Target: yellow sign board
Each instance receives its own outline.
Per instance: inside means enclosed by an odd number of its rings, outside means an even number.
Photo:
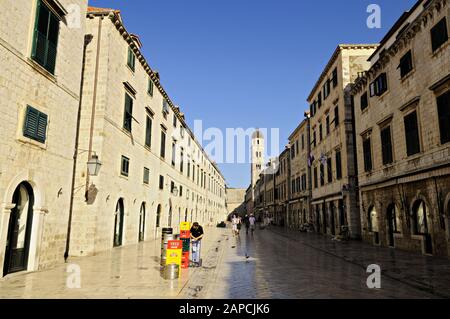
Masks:
[[[176,240],[175,240],[168,241],[168,243],[166,257],[166,265],[175,264],[179,265],[180,269],[181,268],[182,256],[182,241]]]
[[[190,229],[190,223],[188,222],[181,222],[180,225],[180,231],[189,231]]]

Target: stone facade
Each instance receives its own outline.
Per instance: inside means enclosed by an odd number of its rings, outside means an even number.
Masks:
[[[245,199],[246,194],[246,190],[244,189],[232,188],[227,188],[226,191],[226,199],[227,213],[228,215],[234,213],[242,214],[246,212]]]
[[[310,175],[308,163],[308,157],[310,149],[309,142],[309,114],[299,125],[289,137],[289,152],[288,156],[290,165],[289,169],[289,186],[288,227],[293,228],[299,228],[305,223],[312,222],[310,214],[310,196],[309,177]]]
[[[173,227],[176,232],[181,221],[199,222],[212,225],[227,218],[226,205],[225,181],[217,167],[208,157],[185,122],[183,113],[172,102],[159,81],[159,74],[151,69],[140,51],[141,43],[138,37],[127,32],[119,12],[107,9],[89,8],[87,16],[87,33],[92,38],[86,50],[85,74],[84,78],[80,136],[80,148],[88,151],[79,156],[78,162],[84,163],[95,153],[103,164],[98,176],[87,176],[85,165],[78,165],[76,173],[76,194],[71,237],[71,255],[81,256],[94,254],[111,248],[157,237],[162,227]]]
[[[33,271],[46,268],[64,260],[69,209],[76,127],[79,104],[85,21],[69,14],[73,10],[77,13],[86,11],[87,0],[59,0],[59,4],[49,0],[51,8],[36,0],[1,0],[0,6],[3,16],[0,23],[0,94],[2,103],[0,115],[2,122],[0,152],[0,190],[1,200],[0,223],[0,264],[3,270],[0,277],[11,272],[24,270]],[[56,58],[53,70],[35,58],[36,34],[35,25],[38,18],[38,5],[42,6],[42,10],[55,11],[52,15],[57,23],[52,31],[57,32]],[[10,225],[17,226],[18,235],[17,242],[13,239]],[[6,249],[7,244],[13,241],[17,244],[15,251]],[[31,117],[39,113],[39,126]],[[17,224],[10,221],[20,214]],[[72,18],[79,20],[79,24],[72,24]],[[39,132],[34,131],[37,125]]]
[[[288,215],[289,193],[290,169],[289,171],[290,163],[290,155],[289,148],[286,148],[280,155],[277,160],[277,169],[274,178],[275,189],[274,193],[275,209],[275,214],[274,221],[277,225],[284,226],[288,221]]]
[[[348,87],[357,77],[358,73],[368,69],[370,65],[367,61],[368,57],[374,52],[376,45],[339,45],[333,55],[309,96],[307,101],[310,105],[311,147],[312,196],[311,200],[314,223],[317,231],[327,234],[336,235],[340,233],[343,227],[348,226],[352,239],[361,237],[359,210],[357,196],[356,163],[354,137],[354,120],[351,102],[348,92]]]
[[[450,40],[444,40],[437,48],[432,40],[432,31],[439,24],[449,32],[450,9],[448,1],[434,0],[427,2],[424,9],[424,1],[419,1],[409,13],[401,18],[370,59],[371,68],[358,79],[353,87],[358,157],[358,169],[361,197],[361,218],[363,239],[376,245],[391,247],[432,255],[450,256],[449,210],[450,190],[450,141],[448,137],[450,106]],[[376,90],[373,84],[384,74],[386,80],[382,90]],[[439,104],[438,99],[444,96],[448,98]]]

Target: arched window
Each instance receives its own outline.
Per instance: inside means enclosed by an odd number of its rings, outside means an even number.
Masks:
[[[427,216],[427,208],[425,203],[423,200],[419,200],[414,204],[413,209],[414,234],[426,234],[428,233]]]
[[[121,197],[116,204],[114,226],[114,247],[117,247],[122,245],[123,235],[124,215],[124,205],[123,200]]]
[[[141,205],[139,219],[139,242],[144,241],[145,235],[145,229],[146,211],[146,205],[144,201]]]
[[[369,210],[368,215],[368,227],[369,231],[373,232],[377,232],[379,231],[378,224],[378,218],[377,213],[375,207],[372,206]]]

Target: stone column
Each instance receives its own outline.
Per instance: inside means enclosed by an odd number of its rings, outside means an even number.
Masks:
[[[45,208],[34,208],[33,211],[32,232],[31,233],[29,253],[27,271],[35,271],[39,269],[40,250],[43,238],[43,234],[45,222],[45,217],[48,213],[48,210]]]
[[[8,233],[9,222],[11,211],[16,205],[17,204],[9,203],[5,203],[7,204],[2,204],[0,214],[0,263],[1,269],[3,269],[4,261],[5,257],[6,245]],[[0,277],[2,277],[3,273],[4,272],[0,272]]]

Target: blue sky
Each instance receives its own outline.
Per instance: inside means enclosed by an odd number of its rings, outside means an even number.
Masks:
[[[203,127],[232,128],[241,127],[245,129],[255,127],[280,129],[280,146],[284,147],[290,134],[302,119],[304,111],[307,107],[306,98],[337,45],[341,43],[378,43],[400,15],[414,4],[416,0],[346,0],[342,1],[268,0],[122,0],[90,0],[89,5],[120,9],[128,31],[139,35],[143,43],[143,51],[152,68],[160,72],[161,82],[173,101],[185,111],[188,124],[192,127],[195,119],[202,119]],[[247,187],[250,180],[250,164],[221,164],[220,168],[230,187]],[[376,3],[381,7],[382,29],[369,29],[365,23],[369,13],[365,12],[370,3]]]

